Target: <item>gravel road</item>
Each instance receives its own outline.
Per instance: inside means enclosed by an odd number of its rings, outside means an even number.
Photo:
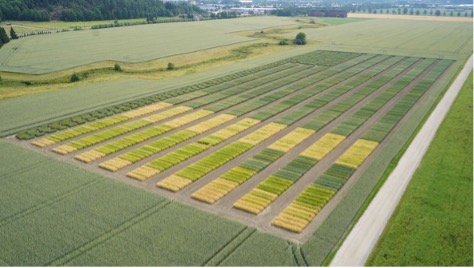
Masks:
[[[430,116],[405,153],[394,170],[346,239],[329,266],[363,266],[384,229],[393,212],[397,206],[412,176],[420,163],[432,140],[438,128],[451,106],[463,85],[473,68],[473,58],[472,54],[465,66]]]

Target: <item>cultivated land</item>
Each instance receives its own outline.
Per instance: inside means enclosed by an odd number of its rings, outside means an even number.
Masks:
[[[427,51],[422,50],[434,40],[418,39],[420,44],[393,48],[382,38],[369,40],[375,47],[372,52],[357,40],[334,46],[334,50],[347,50],[342,53],[313,50],[325,47],[323,33],[309,46],[261,57],[203,73],[190,75],[183,81],[158,82],[149,80],[136,96],[142,95],[139,100],[111,107],[104,102],[110,91],[97,90],[97,100],[75,104],[73,91],[56,100],[67,104],[68,110],[57,107],[50,108],[57,118],[77,117],[20,133],[21,138],[41,137],[28,141],[19,141],[12,137],[0,144],[2,163],[0,175],[5,206],[1,214],[0,231],[8,243],[1,243],[0,264],[8,265],[321,265],[331,252],[386,169],[446,87],[458,68],[472,51],[464,45],[457,51],[445,51],[442,45]],[[2,127],[3,136],[56,120],[33,110],[17,110],[23,98],[18,98],[19,103],[13,106],[8,100],[0,102],[0,108],[23,120]],[[453,23],[450,27],[458,27],[456,38],[472,45],[472,32],[464,36],[473,25]],[[351,25],[369,22],[361,21],[332,27],[343,35],[355,29]],[[28,100],[39,107],[50,104],[44,94],[39,94]],[[117,103],[132,100],[134,93],[127,93],[116,99]],[[371,30],[378,32],[379,21],[374,21]],[[417,27],[401,23],[406,32]],[[153,83],[163,86],[152,93]],[[108,108],[93,113],[94,107]],[[304,29],[316,35],[317,29]],[[117,83],[115,90],[120,91],[124,88]]]
[[[221,20],[196,22],[183,24],[177,23],[156,24],[85,31],[76,31],[57,34],[32,36],[28,38],[22,38],[15,42],[9,43],[0,50],[0,71],[36,74],[47,73],[107,60],[131,63],[140,62],[182,54],[240,43],[250,42],[257,39],[231,34],[236,32],[263,29],[271,27],[295,25],[294,20],[288,19],[255,17],[243,20]]]
[[[451,60],[441,60],[395,57],[380,55],[320,51],[307,54],[245,72],[235,74],[204,85],[195,91],[162,101],[139,113],[127,112],[103,119],[103,126],[96,123],[78,127],[77,131],[67,130],[35,140],[32,144],[41,148],[49,148],[54,152],[105,170],[142,182],[135,184],[152,190],[157,187],[175,193],[169,197],[196,203],[193,199],[212,205],[200,207],[232,217],[265,230],[272,230],[272,225],[300,233],[377,147],[431,85],[451,64]],[[323,196],[323,200],[311,201],[303,197],[314,191]],[[284,237],[302,241],[309,237],[311,230],[304,234]],[[325,172],[320,173],[334,161],[336,162]],[[293,222],[298,222],[297,227],[291,227]],[[301,197],[292,202],[301,192]],[[314,186],[310,186],[315,177]],[[261,217],[252,216],[261,213]]]
[[[411,20],[434,21],[457,22],[472,22],[472,17],[458,16],[459,17],[449,16],[433,16],[415,15],[417,16],[411,15],[406,15],[384,14],[377,14],[357,13],[349,13],[347,18],[359,18],[382,19],[392,19]]]
[[[472,140],[473,132],[472,118],[473,78],[472,72],[464,85],[450,111],[440,127],[426,155],[415,174],[409,186],[378,245],[375,249],[367,264],[377,266],[416,265],[465,266],[473,266],[473,235],[472,231],[473,217],[473,193]]]

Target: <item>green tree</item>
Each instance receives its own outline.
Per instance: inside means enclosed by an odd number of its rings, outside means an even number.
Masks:
[[[174,63],[169,62],[167,68],[167,70],[174,70],[175,68],[175,67]]]
[[[294,40],[294,44],[299,45],[305,45],[306,43],[306,37],[305,33],[300,32],[300,33],[297,34],[295,39]]]
[[[435,16],[440,16],[441,15],[441,11],[440,10],[436,10],[435,12]]]
[[[7,44],[10,40],[10,39],[7,34],[4,28],[2,27],[0,27],[0,39],[2,43],[3,44]]]
[[[121,72],[122,70],[121,66],[119,64],[115,64],[114,66],[114,70],[118,72]]]
[[[74,72],[70,78],[70,82],[72,83],[80,81],[80,77],[75,73]]]
[[[10,33],[10,38],[13,39],[18,39],[18,37],[16,33],[12,27],[11,26]]]

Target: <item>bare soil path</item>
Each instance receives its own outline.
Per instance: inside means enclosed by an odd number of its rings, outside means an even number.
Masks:
[[[472,54],[461,72],[446,93],[415,138],[412,142],[394,170],[350,233],[335,256],[330,265],[333,266],[364,266],[367,259],[373,248],[377,242],[387,223],[397,206],[406,188],[429,146],[438,128],[451,106],[463,85],[473,68],[473,58]]]

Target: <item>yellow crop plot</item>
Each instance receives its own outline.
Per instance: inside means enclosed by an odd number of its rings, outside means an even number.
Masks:
[[[222,178],[218,178],[200,189],[192,194],[192,198],[212,204],[216,202],[216,201],[220,199],[239,185],[238,183],[227,180]]]
[[[152,122],[157,122],[171,117],[185,112],[189,111],[193,109],[192,107],[184,106],[178,106],[171,109],[158,114],[147,117],[146,119]]]
[[[157,183],[156,186],[173,192],[177,192],[188,185],[192,183],[192,181],[188,179],[175,175],[171,175],[171,176]]]
[[[163,102],[159,102],[161,103],[158,103],[150,105],[136,109],[122,113],[122,115],[128,116],[128,117],[132,118],[140,116],[163,109],[169,107],[173,106],[174,105],[169,103]]]
[[[106,118],[65,130],[41,139],[32,142],[32,144],[36,146],[41,148],[49,146],[61,141],[76,137],[85,134],[114,124],[119,123],[125,120],[130,119],[154,112],[173,106],[174,105],[164,102],[153,104],[115,115],[114,117],[118,119],[118,118],[125,117],[120,120],[117,120],[111,124],[109,123],[102,123],[105,122],[110,121],[110,118]],[[149,118],[155,118],[153,116]],[[188,109],[193,109],[189,107]]]
[[[185,116],[184,116],[177,118],[165,123],[165,125],[169,126],[173,128],[177,128],[184,125],[204,117],[214,113],[212,111],[204,110],[199,110],[197,111],[192,113]]]
[[[114,172],[123,167],[131,164],[131,162],[130,161],[119,158],[115,158],[100,164],[99,167]]]
[[[345,136],[340,135],[331,133],[327,133],[320,139],[300,154],[302,156],[309,157],[315,159],[320,160],[323,158],[330,152],[346,138]]]
[[[339,164],[355,168],[358,168],[371,153],[375,150],[378,145],[377,142],[360,139],[354,143],[343,155],[339,157],[336,163]]]
[[[269,137],[277,133],[288,126],[285,125],[272,122],[250,134],[246,136],[238,141],[254,145],[258,144],[263,141],[267,139]]]
[[[64,155],[71,153],[77,150],[78,149],[69,145],[65,144],[52,149],[52,151],[59,154]]]
[[[269,148],[285,152],[287,152],[302,141],[303,140],[304,140],[316,132],[313,130],[301,128],[297,128],[280,139],[276,142],[269,146]]]
[[[198,124],[194,126],[189,127],[188,130],[199,133],[203,133],[224,123],[234,119],[237,116],[226,114],[220,114],[222,115],[217,115],[217,116]]]
[[[135,169],[127,174],[128,177],[141,181],[144,181],[149,178],[159,173],[161,171],[159,170],[145,165],[143,166],[138,167],[140,168]]]
[[[95,160],[106,156],[106,154],[98,151],[92,150],[91,150],[78,155],[74,157],[77,160],[81,161],[85,163],[89,163]]]
[[[211,135],[222,139],[225,140],[259,123],[261,121],[250,118],[245,118],[234,124],[230,126],[216,132]]]

